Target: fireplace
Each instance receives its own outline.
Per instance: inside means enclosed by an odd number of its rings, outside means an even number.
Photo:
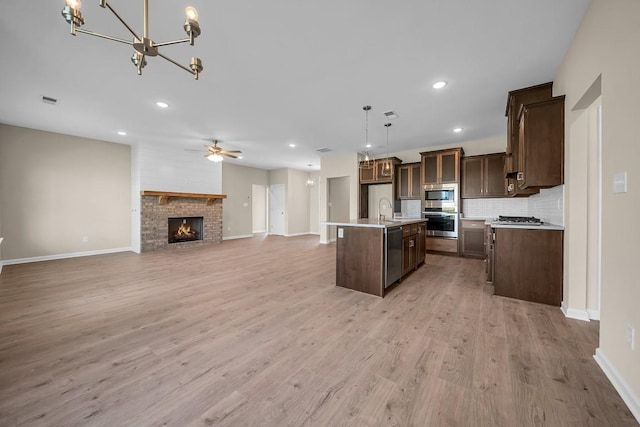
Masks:
[[[175,218],[168,218],[168,243],[177,243],[191,241],[203,240],[203,217],[177,217]]]
[[[222,242],[222,236],[223,200],[227,195],[195,193],[180,193],[159,191],[143,190],[141,194],[140,220],[140,244],[141,252],[150,252],[162,250],[189,248],[212,244],[218,244]],[[184,225],[197,232],[197,236],[191,236],[194,240],[174,239],[174,235],[178,230],[184,219],[188,221]],[[189,223],[192,218],[197,218],[201,219],[201,225]],[[176,224],[170,224],[169,219],[177,220]]]

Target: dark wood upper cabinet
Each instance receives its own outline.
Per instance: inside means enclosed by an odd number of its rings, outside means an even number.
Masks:
[[[424,184],[431,184],[438,183],[438,166],[439,158],[437,154],[423,154],[422,157],[423,183]]]
[[[494,198],[506,196],[506,182],[503,174],[505,157],[505,153],[498,153],[488,155],[464,157],[461,161],[461,178],[462,183],[461,198]]]
[[[519,122],[518,117],[521,107],[526,104],[533,103],[549,99],[553,96],[552,91],[553,82],[548,82],[543,84],[511,91],[508,94],[506,110],[507,122],[507,139],[506,154],[508,159],[505,165],[505,174],[511,174],[515,175],[518,171],[519,153]]]
[[[462,148],[456,148],[454,149],[420,153],[422,157],[422,168],[423,184],[431,184],[458,183],[460,178],[460,159],[463,153]]]
[[[396,174],[397,190],[396,195],[398,199],[421,199],[421,163],[415,163],[413,164],[405,164],[398,167]]]
[[[365,162],[360,162],[359,172],[361,184],[375,184],[390,183],[394,182],[394,177],[396,166],[402,163],[402,161],[396,157],[389,157],[390,167],[389,174],[385,175],[384,170],[387,158],[379,159],[371,162],[372,164],[368,167],[365,166]]]
[[[564,96],[560,96],[544,101],[523,105],[519,117],[519,164],[517,176],[517,184],[520,189],[535,188],[548,188],[563,184],[564,178]]]

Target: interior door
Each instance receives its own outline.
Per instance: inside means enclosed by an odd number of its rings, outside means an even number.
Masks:
[[[269,193],[270,221],[270,229],[269,234],[274,235],[285,235],[285,184],[275,184],[270,186]]]

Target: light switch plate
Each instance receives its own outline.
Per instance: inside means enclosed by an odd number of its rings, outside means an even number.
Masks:
[[[344,229],[342,228],[338,228],[338,238],[343,238],[344,236]]]
[[[622,172],[614,175],[613,189],[614,193],[626,193],[627,191],[627,172]]]

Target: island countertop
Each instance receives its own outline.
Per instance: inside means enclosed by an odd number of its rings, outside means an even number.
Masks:
[[[387,228],[396,227],[409,224],[425,222],[429,220],[425,218],[399,218],[387,219],[384,221],[379,221],[373,218],[363,218],[347,221],[329,221],[320,223],[323,225],[330,225],[348,227],[356,227],[379,228]]]

